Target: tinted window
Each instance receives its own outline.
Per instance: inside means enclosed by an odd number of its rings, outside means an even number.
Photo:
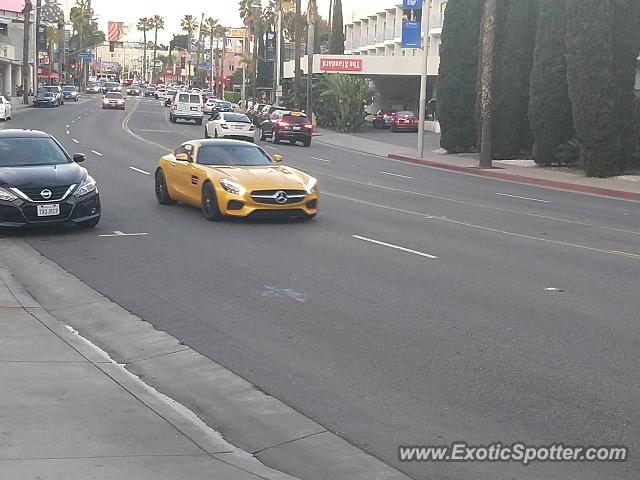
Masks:
[[[7,167],[33,166],[42,165],[53,165],[71,163],[68,158],[58,144],[52,138],[0,138],[0,167]]]
[[[64,86],[63,89],[63,91],[74,91],[77,89],[73,86]]]
[[[50,98],[54,97],[54,94],[51,92],[44,91],[46,92],[40,92],[40,95],[39,93],[38,97],[43,98]]]
[[[201,97],[198,95],[190,95],[189,99],[189,103],[201,103]]]
[[[189,101],[189,95],[187,94],[180,94],[178,100],[180,102],[184,102],[188,103]]]
[[[298,115],[284,115],[282,120],[292,124],[303,124],[308,123],[308,120],[306,116]]]
[[[231,106],[230,102],[222,101],[217,101],[216,104],[217,107],[224,108],[230,108]]]
[[[120,86],[116,83],[112,82],[107,82],[106,84],[107,88],[114,88]]]
[[[223,120],[231,122],[232,122],[252,123],[251,122],[248,117],[242,114],[228,113],[224,113],[223,116]]]
[[[204,145],[200,147],[198,155],[198,163],[205,165],[247,166],[261,166],[273,164],[271,160],[267,155],[254,145],[245,145],[227,144],[225,145]]]
[[[121,93],[115,92],[111,92],[106,94],[106,98],[111,99],[122,99],[123,97]]]
[[[413,112],[406,111],[402,111],[397,113],[397,117],[402,118],[410,118],[415,116]]]
[[[44,86],[43,89],[44,91],[51,92],[59,92],[59,87],[55,86]]]

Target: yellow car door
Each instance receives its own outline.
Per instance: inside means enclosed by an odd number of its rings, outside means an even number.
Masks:
[[[187,203],[192,203],[193,192],[192,191],[192,184],[193,158],[194,147],[192,144],[186,143],[177,148],[173,155],[168,161],[168,166],[166,169],[165,176],[171,193],[175,200],[181,201]]]

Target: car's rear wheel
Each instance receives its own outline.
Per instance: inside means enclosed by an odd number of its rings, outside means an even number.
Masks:
[[[219,210],[218,205],[217,199],[214,187],[211,183],[207,182],[203,187],[202,196],[202,204],[201,209],[204,216],[207,220],[212,221],[218,221],[222,219],[222,215]]]
[[[280,139],[276,132],[273,132],[272,135],[272,141],[274,144],[278,144],[280,143]]]
[[[261,141],[265,141],[266,139],[266,135],[264,131],[265,130],[261,128],[260,131],[260,139]]]
[[[306,147],[310,147],[311,143],[311,139],[307,139],[303,141],[303,146]]]
[[[169,194],[165,177],[163,171],[159,169],[156,171],[155,178],[155,192],[158,203],[162,205],[173,205],[177,202],[172,199]]]

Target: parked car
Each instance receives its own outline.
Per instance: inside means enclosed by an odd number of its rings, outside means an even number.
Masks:
[[[41,88],[41,91],[49,92],[53,93],[59,106],[64,104],[64,99],[61,87],[57,85],[46,85]]]
[[[0,119],[4,120],[5,121],[10,120],[12,117],[12,106],[9,100],[5,97],[1,95],[0,96]]]
[[[177,90],[173,89],[167,89],[165,94],[164,97],[164,106],[166,107],[170,107],[176,94],[178,93]]]
[[[410,111],[400,111],[395,114],[392,120],[391,127],[390,127],[392,132],[405,131],[418,131],[418,119],[414,113]]]
[[[204,109],[204,113],[207,114],[211,114],[215,107],[216,102],[216,98],[208,98],[210,99],[205,100]]]
[[[278,144],[283,140],[287,140],[293,145],[298,141],[302,142],[305,147],[310,147],[312,137],[313,127],[311,122],[304,113],[281,110],[275,110],[269,118],[262,123],[260,131],[260,140],[264,141],[269,137],[274,144]]]
[[[64,99],[72,101],[77,102],[79,98],[79,93],[76,87],[72,85],[66,85],[62,87],[63,97]]]
[[[142,91],[139,87],[131,85],[126,90],[127,97],[128,96],[138,96],[142,95]]]
[[[33,106],[37,108],[40,107],[56,107],[60,106],[60,101],[53,92],[47,91],[40,91],[36,97],[33,101]]]
[[[98,83],[89,83],[86,88],[85,92],[89,94],[97,94],[102,92],[102,86]]]
[[[169,119],[171,123],[176,123],[178,119],[187,120],[193,120],[197,125],[202,125],[204,116],[204,104],[200,94],[181,92],[176,95],[172,104]]]
[[[289,110],[284,107],[277,106],[271,105],[265,105],[261,111],[257,114],[256,119],[256,125],[259,126],[272,115],[272,113],[278,110],[283,110],[281,111]]]
[[[254,124],[256,124],[257,118],[257,116],[264,107],[264,106],[268,104],[261,103],[259,103],[254,106],[253,106],[248,110],[246,114],[247,114]]]
[[[372,118],[372,122],[373,128],[379,128],[381,129],[386,128],[390,128],[394,116],[396,112],[393,110],[380,110],[375,114],[374,114]]]
[[[121,92],[109,92],[104,96],[102,103],[102,109],[114,109],[125,110],[125,99]]]
[[[254,142],[255,127],[246,115],[232,112],[214,112],[205,125],[204,138],[229,138]]]
[[[99,223],[101,212],[101,206],[96,182],[88,173],[86,169],[76,164],[85,161],[85,155],[80,153],[71,155],[49,134],[34,130],[5,129],[0,132],[0,226],[5,227],[19,227],[27,225],[45,225],[55,223],[72,222],[80,226],[93,227]],[[41,92],[42,95],[53,98],[53,92]]]

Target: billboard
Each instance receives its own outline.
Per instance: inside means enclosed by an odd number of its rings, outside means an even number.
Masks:
[[[22,12],[25,2],[24,0],[0,0],[0,10],[12,11],[13,12]]]
[[[363,67],[363,59],[361,58],[345,59],[347,58],[336,58],[320,57],[320,71],[336,71],[340,72],[349,71],[362,71]]]
[[[243,38],[245,37],[247,33],[246,29],[242,28],[231,28],[227,30],[226,37],[229,38]]]
[[[422,0],[403,0],[402,34],[402,48],[421,48],[421,36],[422,14]]]
[[[115,42],[120,41],[123,37],[127,35],[128,29],[124,22],[118,22],[108,21],[108,33],[107,40],[110,42]]]

